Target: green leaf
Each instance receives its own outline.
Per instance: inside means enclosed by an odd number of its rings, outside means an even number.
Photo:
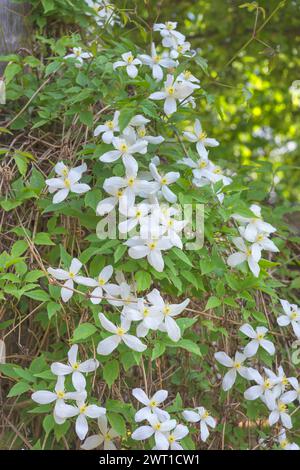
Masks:
[[[22,255],[28,249],[28,245],[26,241],[22,240],[18,240],[18,241],[14,243],[12,247],[11,254],[14,257],[18,257]]]
[[[152,351],[151,358],[153,360],[157,359],[159,357],[165,352],[166,346],[165,344],[158,342],[156,342]]]
[[[25,296],[38,301],[42,301],[42,302],[50,300],[48,293],[40,289],[39,289],[24,293]]]
[[[118,414],[117,414],[113,412],[108,412],[107,414],[108,420],[112,428],[121,436],[125,437],[126,435],[126,424],[124,418]]]
[[[119,375],[119,363],[117,360],[113,360],[106,363],[103,368],[103,377],[110,388],[114,382],[115,382]]]
[[[79,114],[79,118],[81,122],[89,128],[93,127],[93,115],[91,111],[85,110],[86,111],[81,111]]]
[[[265,313],[254,311],[251,313],[252,315],[255,319],[256,320],[261,323],[263,323],[267,325],[268,325],[268,322],[264,314]]]
[[[10,397],[12,397],[20,395],[30,390],[31,386],[26,382],[18,382],[11,388],[7,396]]]
[[[135,277],[137,289],[138,293],[139,292],[146,290],[149,288],[152,282],[151,276],[148,272],[144,271],[138,271],[135,273]]]
[[[8,84],[18,73],[22,71],[22,67],[18,64],[14,63],[9,63],[6,67],[4,73],[4,75],[6,80],[6,84]]]
[[[202,356],[200,349],[198,345],[192,341],[187,339],[180,339],[176,344],[176,346],[178,346],[196,355],[201,356]]]
[[[114,253],[114,260],[116,264],[122,257],[126,251],[128,247],[122,244],[117,247]]]
[[[208,300],[207,304],[206,305],[205,310],[212,309],[217,307],[221,305],[221,303],[222,303],[220,299],[214,296],[211,296]]]
[[[93,335],[97,330],[95,326],[93,324],[89,323],[81,323],[75,330],[73,336],[72,341],[75,342],[85,339]]]
[[[38,232],[33,240],[36,245],[55,245],[55,244],[51,239],[49,234],[45,232]]]
[[[191,261],[190,261],[188,257],[183,251],[176,247],[175,246],[172,250],[172,251],[177,257],[178,258],[186,264],[192,267],[193,267],[193,265]]]
[[[53,302],[49,302],[47,305],[47,311],[49,320],[59,311],[61,310],[61,305],[57,303]]]
[[[126,108],[121,111],[121,112],[118,120],[120,133],[121,132],[122,132],[136,113],[136,110],[134,109]]]

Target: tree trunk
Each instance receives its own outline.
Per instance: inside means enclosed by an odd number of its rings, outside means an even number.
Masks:
[[[17,52],[20,48],[28,46],[30,36],[26,22],[26,14],[28,14],[28,5],[15,3],[11,0],[0,0],[0,55],[4,55]],[[5,67],[5,64],[0,62],[0,76],[1,76]]]

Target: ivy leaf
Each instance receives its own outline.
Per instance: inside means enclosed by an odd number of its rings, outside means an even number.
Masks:
[[[121,436],[125,437],[126,435],[126,424],[124,418],[118,414],[117,414],[113,412],[108,412],[107,414],[108,420],[112,428]]]

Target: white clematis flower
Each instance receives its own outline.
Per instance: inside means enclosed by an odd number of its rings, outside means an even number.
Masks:
[[[64,376],[72,374],[72,382],[76,390],[80,391],[84,390],[86,386],[86,382],[85,378],[83,374],[85,373],[94,372],[98,368],[99,364],[98,360],[94,359],[89,359],[83,362],[78,361],[77,357],[78,353],[78,345],[74,344],[68,352],[68,364],[56,362],[51,365],[51,370],[54,375],[60,376]]]
[[[60,402],[57,407],[57,416],[63,419],[67,419],[72,417],[77,416],[75,427],[76,433],[80,440],[84,440],[88,432],[88,424],[87,417],[95,419],[106,414],[106,409],[102,407],[95,405],[88,405],[83,401],[77,401],[76,406],[64,404],[64,402]]]
[[[291,378],[286,377],[286,375],[284,371],[282,366],[279,366],[277,370],[277,376],[271,369],[265,368],[264,369],[264,370],[266,374],[270,379],[273,383],[276,383],[275,389],[277,394],[280,395],[285,392],[286,388],[289,386]]]
[[[102,134],[102,138],[103,142],[107,144],[111,144],[114,137],[115,137],[114,133],[119,131],[119,127],[118,120],[120,115],[120,111],[115,111],[114,115],[112,120],[107,121],[102,125],[97,126],[94,131],[94,136],[96,137],[101,134]]]
[[[71,298],[73,294],[74,285],[74,281],[77,282],[77,275],[81,268],[82,264],[76,257],[72,261],[70,266],[68,270],[49,268],[47,270],[50,275],[56,279],[59,280],[65,281],[61,290],[61,297],[63,302],[67,302]]]
[[[244,241],[241,237],[236,237],[232,239],[234,244],[238,249],[239,251],[230,255],[227,259],[227,264],[232,267],[234,267],[246,261],[247,261],[249,267],[254,276],[258,277],[260,272],[260,268],[258,263],[261,258],[261,250],[257,245],[247,246]]]
[[[292,423],[291,418],[287,412],[288,410],[287,405],[280,400],[282,399],[280,399],[275,402],[275,405],[269,408],[271,412],[269,416],[269,425],[272,426],[278,422],[281,421],[282,424],[285,428],[290,429],[292,428]]]
[[[152,75],[155,80],[160,81],[163,79],[163,68],[167,68],[176,67],[176,62],[164,54],[162,55],[157,54],[154,42],[151,45],[151,55],[140,55],[139,57],[142,63],[150,67],[152,71]]]
[[[87,450],[91,450],[96,448],[103,444],[104,450],[116,450],[116,447],[113,441],[116,438],[120,436],[114,429],[108,428],[107,418],[106,415],[103,415],[98,418],[99,433],[88,437],[81,446],[82,449]]]
[[[261,215],[261,207],[255,204],[250,205],[250,209],[253,213],[253,217],[245,217],[238,214],[233,214],[233,218],[242,225],[246,225],[245,234],[247,237],[252,234],[256,234],[258,232],[269,233],[273,233],[277,229],[270,224],[265,222],[264,221]]]
[[[94,287],[94,289],[90,295],[91,302],[94,304],[99,304],[104,296],[103,289],[106,293],[108,289],[109,291],[109,287],[107,284],[113,273],[113,268],[110,264],[102,269],[98,276],[97,280],[90,278],[78,276],[76,281],[80,284],[89,287]]]
[[[290,443],[287,438],[285,429],[283,428],[282,427],[278,436],[277,440],[281,449],[290,451],[291,450],[300,450],[299,446],[295,443],[294,442]]]
[[[245,391],[244,394],[245,399],[250,400],[254,400],[258,398],[261,398],[263,402],[267,405],[269,409],[275,408],[275,401],[278,397],[278,392],[274,388],[277,382],[272,381],[270,378],[265,378],[256,370],[252,368],[248,368],[249,380],[253,380],[258,384],[253,386],[252,386]]]
[[[244,349],[244,353],[247,358],[255,355],[259,347],[260,346],[271,355],[275,355],[275,349],[274,344],[270,341],[265,339],[266,334],[268,333],[268,329],[264,327],[257,327],[255,331],[252,326],[248,324],[244,324],[238,329],[251,340]]]
[[[295,377],[290,377],[288,380],[291,385],[293,389],[282,394],[281,398],[280,399],[283,403],[287,404],[292,402],[296,400],[300,403],[300,385],[298,381]]]
[[[189,432],[189,431],[186,425],[178,424],[172,431],[168,432],[165,433],[165,436],[168,442],[168,447],[165,446],[164,449],[160,448],[160,450],[168,450],[169,448],[172,450],[183,450],[183,447],[180,445],[178,441],[182,440]],[[159,450],[156,446],[152,449],[155,450]]]
[[[86,169],[86,165],[82,165],[79,167],[69,170],[66,174],[67,167],[61,162],[55,166],[56,172],[61,171],[62,173],[61,177],[47,179],[45,182],[48,187],[51,194],[55,192],[52,203],[56,204],[61,202],[66,199],[70,192],[72,193],[83,194],[91,189],[89,185],[83,183],[79,183],[83,173]]]
[[[147,216],[150,210],[151,210],[151,206],[147,204],[142,203],[134,207],[128,207],[124,208],[120,207],[120,213],[126,217],[127,217],[127,220],[120,222],[118,226],[120,233],[127,233],[129,232],[138,225],[143,223],[143,221]]]
[[[199,119],[195,119],[194,127],[193,132],[186,131],[182,134],[191,142],[195,142],[198,154],[203,158],[207,158],[208,157],[208,153],[206,149],[206,147],[215,147],[219,145],[219,143],[216,139],[210,138],[208,138],[206,132],[203,131],[201,124]]]
[[[51,403],[56,402],[53,412],[54,419],[57,424],[63,424],[64,420],[57,416],[57,407],[66,400],[84,400],[86,397],[86,392],[84,391],[78,392],[80,391],[72,392],[65,392],[64,382],[66,377],[59,376],[53,392],[46,390],[40,390],[35,392],[31,395],[31,399],[37,403],[42,405]]]
[[[158,171],[156,166],[152,163],[150,163],[149,167],[151,174],[154,179],[158,184],[158,189],[159,189],[166,200],[171,203],[175,203],[177,200],[177,196],[170,190],[168,186],[173,183],[174,183],[179,179],[180,175],[180,173],[176,172],[169,172],[164,175],[160,175]]]
[[[165,390],[160,390],[156,392],[153,396],[149,398],[144,391],[140,388],[136,388],[132,390],[133,396],[141,403],[145,406],[135,413],[135,422],[140,422],[146,419],[153,414],[157,416],[159,420],[163,421],[170,419],[169,414],[165,411],[160,409],[159,407],[163,401],[165,401],[169,393]]]
[[[108,355],[117,348],[120,343],[123,342],[131,349],[135,351],[142,352],[148,347],[142,343],[138,338],[132,335],[127,333],[130,327],[130,322],[121,317],[121,326],[116,326],[110,321],[101,313],[99,315],[99,319],[103,328],[113,334],[100,342],[97,347],[97,353],[101,355]]]
[[[179,327],[174,319],[174,317],[182,313],[189,303],[191,299],[187,299],[179,304],[170,304],[165,302],[157,289],[153,289],[147,296],[148,301],[154,306],[161,312],[163,316],[163,320],[159,327],[159,330],[167,333],[170,339],[175,342],[179,341],[181,336],[181,332]]]
[[[148,334],[149,330],[157,330],[163,319],[163,315],[158,308],[153,306],[149,306],[145,303],[144,299],[139,299],[135,305],[131,308],[127,308],[125,313],[126,317],[129,321],[140,321],[139,325],[137,326],[136,333],[138,337],[144,337]]]
[[[123,60],[115,62],[113,65],[114,70],[119,67],[126,67],[126,71],[129,77],[131,78],[135,78],[138,74],[138,70],[137,65],[141,65],[143,63],[138,59],[133,57],[132,52],[128,52],[123,54],[121,56]]]
[[[131,438],[135,440],[144,440],[149,438],[154,435],[155,443],[155,449],[160,450],[169,449],[169,442],[165,434],[175,428],[176,424],[176,419],[167,419],[161,422],[157,416],[153,414],[148,416],[147,419],[150,425],[145,425],[138,428],[133,432]]]
[[[277,319],[277,323],[281,326],[286,326],[290,324],[291,324],[294,332],[298,339],[299,337],[300,339],[300,310],[298,306],[294,304],[290,304],[287,300],[280,299],[280,302],[284,310],[285,314],[278,317]]]
[[[121,157],[124,164],[129,163],[133,163],[134,159],[133,156],[135,153],[144,154],[147,152],[147,148],[148,142],[145,140],[136,140],[136,134],[132,128],[125,133],[122,138],[118,137],[114,137],[112,140],[112,143],[115,149],[107,152],[102,155],[99,159],[101,162],[110,163],[117,161]]]
[[[142,126],[137,127],[136,131],[137,135],[139,138],[144,140],[151,144],[157,145],[161,143],[165,140],[162,136],[155,136],[147,135],[147,131],[145,126],[144,125],[140,125]]]
[[[200,436],[202,441],[205,442],[209,436],[209,431],[208,427],[215,428],[216,424],[216,420],[212,417],[211,417],[209,412],[203,407],[198,407],[193,410],[186,410],[182,412],[183,416],[187,421],[195,423],[200,421]]]
[[[185,36],[181,33],[176,30],[177,24],[177,22],[173,22],[169,21],[165,23],[155,23],[153,26],[153,31],[159,31],[161,35],[163,38],[163,46],[166,47],[164,41],[165,38],[167,38],[175,41],[176,44],[182,44],[185,40]]]
[[[181,102],[184,100],[193,92],[194,88],[190,85],[188,85],[174,81],[174,75],[167,75],[167,78],[164,84],[164,89],[159,92],[152,93],[149,97],[149,99],[156,100],[165,100],[164,105],[164,111],[166,115],[170,115],[177,111],[177,101]]]
[[[128,253],[131,258],[136,259],[140,259],[146,257],[150,265],[154,267],[158,272],[162,272],[164,268],[164,261],[161,252],[168,249],[172,248],[172,244],[168,237],[161,236],[161,237],[150,238],[146,239],[138,236],[135,236],[123,243],[129,247]]]
[[[269,233],[258,232],[257,228],[255,233],[255,230],[248,231],[247,232],[245,227],[239,227],[239,231],[242,237],[247,241],[251,243],[256,249],[256,245],[260,250],[264,250],[272,252],[279,252],[279,250],[275,244],[269,238]]]
[[[180,82],[191,85],[195,83],[197,84],[201,83],[200,82],[200,80],[193,75],[192,74],[189,70],[186,70],[180,74],[179,75],[177,78],[177,81]],[[199,88],[198,84],[196,87],[195,85],[194,88]]]
[[[65,56],[64,59],[68,59],[70,58],[75,59],[75,65],[77,68],[81,68],[84,62],[84,60],[90,58],[94,56],[92,54],[87,52],[83,52],[81,47],[75,47],[71,50],[73,51],[72,53]]]
[[[246,359],[245,355],[237,351],[235,354],[234,360],[229,357],[225,352],[218,352],[214,354],[215,359],[221,364],[226,367],[230,369],[225,375],[222,382],[222,387],[224,391],[230,390],[234,384],[238,373],[240,375],[244,378],[248,379],[248,370],[243,364]]]

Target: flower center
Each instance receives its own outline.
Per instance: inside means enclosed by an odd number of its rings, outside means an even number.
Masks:
[[[128,148],[127,144],[126,143],[122,143],[119,148],[119,150],[123,153],[127,152]]]
[[[72,366],[73,370],[78,370],[79,366],[79,365],[76,361]]]
[[[62,170],[62,174],[66,177],[68,175],[68,171],[69,171],[67,167],[66,167]]]
[[[170,31],[174,29],[174,25],[170,22],[167,22],[166,25],[166,29]]]
[[[167,93],[172,96],[172,94],[173,96],[175,92],[175,88],[172,86],[170,86],[166,88]]]
[[[221,172],[221,168],[217,167],[215,169],[214,167],[213,173],[216,174],[220,174]]]
[[[264,235],[260,234],[257,236],[257,240],[258,242],[263,240],[264,239]]]
[[[200,168],[205,168],[207,166],[207,162],[203,160],[199,161],[199,164],[198,164]]]
[[[174,225],[174,221],[170,219],[170,221],[169,219],[167,223],[168,227],[172,227]]]
[[[247,247],[246,252],[247,257],[249,257],[253,254],[252,253],[250,248],[248,248]]]
[[[100,286],[103,286],[105,284],[105,280],[101,278],[99,278],[98,282]]]
[[[141,127],[138,131],[138,135],[141,137],[144,137],[146,134],[146,129],[142,128]]]
[[[191,76],[192,75],[190,71],[189,70],[185,70],[183,76],[184,74],[184,78],[188,80]]]
[[[257,340],[262,341],[260,340],[264,339],[264,335],[265,337],[264,333],[259,333],[257,336]]]
[[[58,391],[57,393],[57,397],[60,399],[64,398],[65,394],[64,391]]]
[[[266,391],[266,389],[270,389],[272,385],[271,384],[270,380],[268,379],[266,379],[263,384],[263,387]]]
[[[135,181],[136,180],[132,177],[131,176],[128,180],[128,186],[133,186],[133,185]]]
[[[139,217],[137,218],[141,217],[142,214],[140,210],[137,210],[136,213],[136,217]]]
[[[69,274],[69,276],[72,280],[75,276],[75,274],[74,273],[70,271]]]
[[[286,386],[290,383],[289,382],[286,376],[285,376],[281,379],[281,383]]]
[[[123,195],[123,191],[122,190],[118,190],[117,195],[118,199],[119,198]]]
[[[177,48],[177,52],[182,52],[183,50],[183,46],[182,45],[178,45]]]
[[[283,449],[285,449],[289,443],[287,439],[285,439],[280,442],[280,447]]]
[[[171,434],[168,438],[168,440],[171,444],[175,442],[175,437],[172,435]]]
[[[279,403],[278,408],[278,410],[282,413],[286,412],[287,410],[287,405],[283,403]]]
[[[87,405],[86,404],[82,404],[84,405],[80,406],[79,410],[80,414],[84,414],[87,408]]]
[[[111,437],[109,433],[106,433],[105,435],[105,439],[106,441],[110,441],[111,439]]]
[[[67,189],[70,189],[71,185],[71,183],[69,179],[67,178],[64,179],[64,184]]]
[[[167,184],[167,180],[165,177],[161,179],[161,183],[162,185],[166,185]]]
[[[160,61],[161,57],[160,55],[157,55],[153,57],[153,61],[156,63],[158,63]]]
[[[198,135],[199,140],[203,140],[206,139],[207,135],[207,133],[203,131],[199,134],[199,137]]]
[[[81,53],[81,48],[74,48],[74,54],[78,57],[80,57]]]
[[[158,429],[159,431],[161,427],[161,423],[157,423],[154,427],[154,429],[158,431]]]
[[[236,369],[240,369],[241,367],[241,363],[239,362],[235,362],[237,363],[234,363],[233,367]]]
[[[107,124],[107,126],[111,131],[114,127],[114,125],[113,121],[107,121],[106,126]]]
[[[134,58],[132,55],[128,57],[127,60],[128,64],[131,64],[133,62]]]
[[[163,313],[164,315],[168,315],[169,314],[171,310],[169,306],[167,304],[163,309]]]
[[[291,314],[291,319],[295,320],[296,319],[298,318],[298,312],[294,311],[292,311]]]
[[[123,328],[119,327],[118,326],[116,333],[118,336],[121,336],[125,334],[125,330]]]
[[[157,402],[153,400],[149,403],[149,404],[151,408],[153,408],[157,406]]]
[[[206,409],[203,416],[203,419],[205,419],[209,417],[209,413]]]
[[[149,309],[148,308],[144,308],[143,312],[143,316],[146,317],[149,315]]]
[[[152,242],[148,244],[148,247],[151,249],[149,250],[154,250],[155,249],[157,244],[154,242]]]

